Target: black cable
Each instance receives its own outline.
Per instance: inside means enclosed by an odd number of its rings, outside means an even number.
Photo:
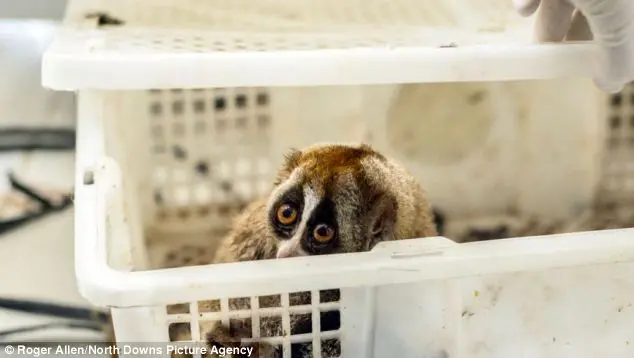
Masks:
[[[109,322],[109,315],[103,311],[87,308],[83,308],[66,305],[30,300],[6,298],[0,297],[0,308],[21,312],[33,314],[45,315],[68,319],[71,319],[100,324],[105,324]]]
[[[103,332],[103,327],[97,323],[83,322],[75,322],[70,321],[66,322],[61,322],[42,324],[5,330],[0,332],[0,345],[12,344],[8,342],[3,342],[3,339],[12,335],[28,333],[39,331],[47,329],[61,328],[80,329],[84,329],[96,332]]]
[[[30,198],[35,201],[39,202],[43,206],[45,210],[58,210],[66,207],[71,202],[70,195],[66,195],[63,202],[58,205],[54,205],[51,201],[45,198],[40,195],[34,190],[18,180],[13,172],[8,172],[8,178],[12,188],[22,193]]]
[[[49,200],[39,195],[25,184],[21,183],[11,171],[8,175],[9,181],[13,189],[25,195],[31,199],[41,204],[42,208],[36,212],[29,212],[15,218],[4,220],[0,220],[0,234],[15,229],[35,220],[47,215],[52,212],[60,211],[72,205],[72,200],[71,195],[65,195],[62,202],[58,204],[54,204]]]

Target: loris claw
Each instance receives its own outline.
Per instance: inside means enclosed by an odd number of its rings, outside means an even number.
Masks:
[[[242,343],[243,339],[250,338],[250,333],[242,329],[232,331],[230,328],[218,324],[214,327],[206,334],[205,339],[210,348],[216,347],[218,352],[220,352],[222,348],[248,348],[242,350],[243,354],[233,354],[232,358],[246,358],[250,357],[267,358],[276,358],[276,352],[275,347],[263,342]]]

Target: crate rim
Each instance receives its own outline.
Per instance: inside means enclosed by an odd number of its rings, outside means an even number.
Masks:
[[[634,229],[620,229],[517,238],[459,244],[442,237],[383,243],[370,252],[348,255],[330,255],[282,260],[258,261],[132,272],[126,272],[114,269],[107,262],[105,233],[100,229],[107,219],[98,213],[97,185],[80,185],[76,190],[76,211],[75,260],[77,281],[81,295],[95,305],[113,307],[133,307],[162,305],[203,300],[213,297],[245,297],[340,287],[360,287],[477,276],[502,273],[548,270],[581,266],[634,262]],[[296,275],[298,265],[304,266],[302,276]],[[102,178],[96,177],[96,184]]]
[[[116,162],[106,159],[102,128],[104,119],[101,114],[105,93],[97,91],[81,91],[78,96],[77,146],[75,180],[75,272],[80,295],[97,306],[122,307],[145,307],[208,299],[215,296],[238,297],[294,292],[303,287],[310,289],[326,289],[336,287],[359,287],[464,277],[507,272],[524,272],[580,266],[634,262],[634,229],[618,229],[458,244],[444,238],[412,240],[384,243],[370,252],[348,255],[329,255],[318,257],[236,263],[149,271],[129,272],[115,270],[107,262],[107,237],[103,230],[106,220],[105,204],[121,193],[121,173]],[[295,275],[298,265],[306,265],[302,276]],[[93,171],[92,180],[85,180],[85,172]]]
[[[179,88],[185,89],[227,87],[290,87],[459,82],[480,82],[592,77],[598,52],[596,46],[589,42],[557,44],[495,44],[460,46],[447,48],[435,47],[380,47],[310,50],[212,52],[194,53],[155,53],[127,55],[121,53],[57,52],[55,41],[44,54],[42,62],[42,83],[45,88],[63,91],[94,90],[137,90]]]

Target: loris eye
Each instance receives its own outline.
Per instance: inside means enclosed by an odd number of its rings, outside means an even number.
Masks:
[[[277,219],[281,224],[285,225],[289,225],[293,224],[297,220],[298,214],[297,209],[293,206],[288,204],[284,204],[279,207],[277,211]]]
[[[313,236],[318,242],[322,243],[326,243],[330,241],[334,236],[335,230],[331,227],[325,224],[318,224],[313,231]]]

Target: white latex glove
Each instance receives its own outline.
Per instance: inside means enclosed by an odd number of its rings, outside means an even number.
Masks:
[[[537,40],[541,42],[557,42],[567,40],[576,41],[593,39],[600,47],[602,54],[599,65],[599,71],[595,78],[595,82],[602,90],[614,93],[620,91],[626,84],[634,79],[634,0],[514,0],[515,7],[522,16],[532,16],[537,10],[535,29]]]

